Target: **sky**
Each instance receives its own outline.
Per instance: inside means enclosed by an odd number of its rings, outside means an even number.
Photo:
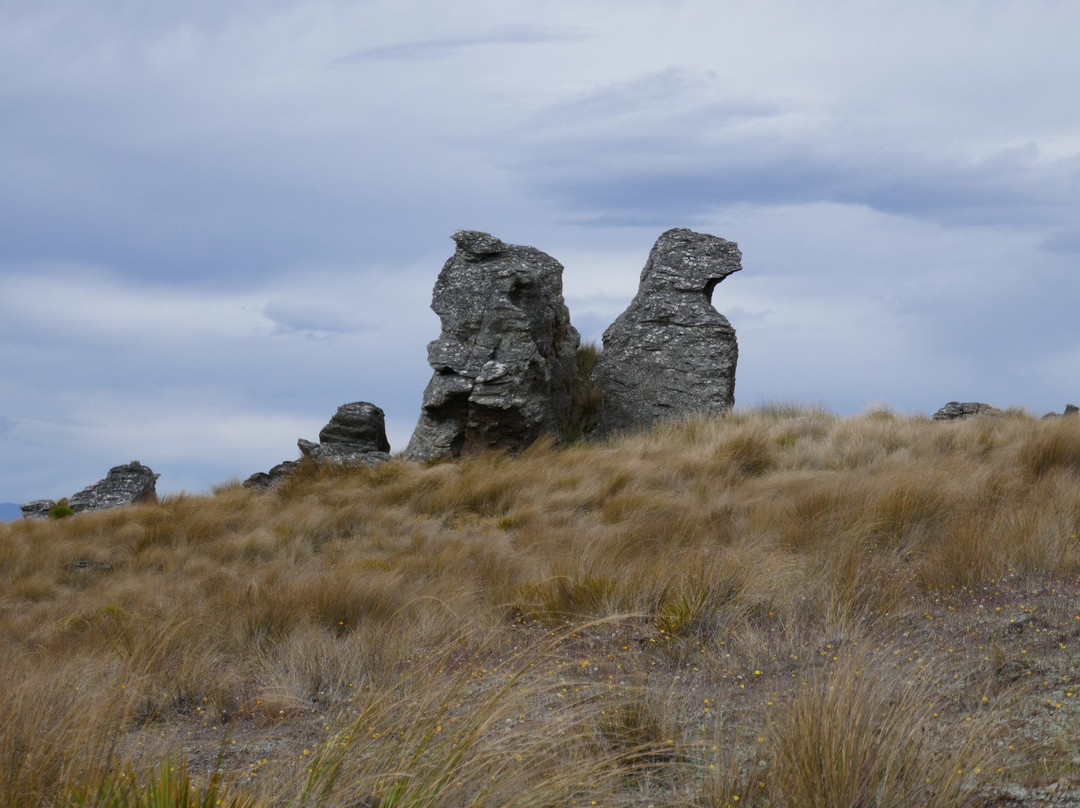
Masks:
[[[596,340],[632,299],[652,242],[669,227],[687,227],[739,242],[744,269],[717,287],[712,300],[739,334],[736,408],[783,401],[854,415],[882,404],[902,413],[930,414],[949,400],[977,400],[1040,414],[1080,402],[1080,94],[1079,3],[1030,0],[574,0],[154,0],[0,0],[0,502],[69,496],[135,458],[159,472],[158,493],[199,492],[297,457],[296,438],[313,439],[341,403],[364,400],[384,408],[393,451],[406,447],[427,381],[426,344],[440,334],[430,292],[458,229],[486,230],[507,242],[535,246],[563,263],[565,301],[584,340]]]

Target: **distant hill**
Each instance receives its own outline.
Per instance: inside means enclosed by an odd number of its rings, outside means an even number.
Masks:
[[[22,514],[21,513],[19,504],[13,503],[0,503],[0,521],[9,521],[21,518]]]

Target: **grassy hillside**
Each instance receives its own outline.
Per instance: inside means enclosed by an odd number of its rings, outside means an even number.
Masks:
[[[304,469],[274,491],[258,494],[230,484],[215,493],[57,520],[0,524],[0,805],[110,805],[547,806],[580,805],[797,806],[1036,805],[1049,788],[1068,794],[1080,767],[1080,418],[1037,421],[1021,413],[948,424],[878,412],[850,420],[815,411],[776,409],[676,423],[604,445],[534,446],[519,457],[488,456],[428,467],[400,462],[350,472]]]

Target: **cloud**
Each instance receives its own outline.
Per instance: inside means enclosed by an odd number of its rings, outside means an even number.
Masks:
[[[4,313],[0,332],[9,338],[32,333],[36,339],[62,340],[77,337],[101,345],[116,345],[151,333],[182,341],[197,337],[209,339],[228,339],[266,332],[268,324],[258,311],[259,295],[241,293],[236,295],[208,294],[191,288],[180,290],[162,284],[144,283],[135,285],[122,282],[116,275],[93,265],[81,265],[68,262],[35,262],[0,266],[0,312]]]
[[[365,48],[335,59],[332,64],[339,65],[353,62],[434,59],[446,58],[464,50],[488,46],[532,45],[559,42],[570,42],[590,38],[590,33],[584,29],[547,27],[531,25],[520,25],[499,28],[476,34],[399,42]]]
[[[345,334],[351,334],[372,327],[357,315],[355,310],[349,311],[343,310],[340,304],[336,306],[323,302],[301,301],[278,299],[272,299],[262,308],[262,312],[274,325],[274,334],[301,334],[313,339],[326,339]]]
[[[371,400],[388,411],[388,429],[394,449],[403,448],[419,410],[420,398],[430,370],[425,361],[425,343],[438,334],[437,318],[426,308],[438,263],[429,267],[400,264],[360,271],[354,266],[311,268],[232,295],[213,289],[136,284],[100,268],[65,264],[0,268],[0,378],[13,380],[0,386],[0,455],[6,459],[0,474],[3,499],[20,500],[70,493],[100,478],[110,466],[136,457],[162,474],[158,490],[199,489],[234,476],[245,476],[295,456],[297,437],[313,438],[342,402]]]
[[[1071,254],[1080,253],[1080,229],[1072,228],[1062,228],[1049,235],[1041,244],[1042,249],[1052,252]]]
[[[739,241],[746,270],[718,287],[714,301],[738,329],[742,355],[736,394],[741,406],[784,396],[853,413],[873,399],[924,412],[955,396],[1059,410],[1075,393],[1075,308],[1080,129],[1072,98],[1080,8],[1068,4],[752,3],[598,1],[582,4],[319,0],[56,3],[8,5],[0,11],[0,101],[6,114],[0,165],[0,409],[8,428],[0,427],[0,499],[28,498],[80,488],[131,457],[165,466],[160,487],[199,487],[294,456],[297,436],[313,437],[341,402],[369,399],[385,409],[395,449],[408,439],[430,371],[423,350],[440,328],[427,303],[454,229],[475,228],[546,251],[565,265],[565,293],[575,325],[593,339],[629,304],[653,239],[666,227],[689,226]]]
[[[546,115],[521,136],[529,146],[506,156],[505,165],[565,213],[566,221],[589,226],[645,226],[681,220],[695,222],[721,208],[745,204],[764,206],[829,203],[865,206],[884,213],[923,218],[945,224],[1021,225],[1071,222],[1080,210],[1074,190],[1080,183],[1080,154],[1048,160],[1036,145],[1006,146],[974,158],[961,143],[932,150],[897,133],[875,133],[841,116],[822,116],[807,122],[793,104],[728,96],[712,77],[670,70],[604,89]]]
[[[783,113],[783,107],[779,103],[744,93],[731,91],[714,70],[682,66],[669,66],[662,69],[593,88],[551,105],[535,118],[539,126],[564,125],[576,126],[601,124],[605,127],[622,117],[629,117],[638,123],[645,117],[658,122],[673,123],[672,116],[681,113],[692,121],[754,119]]]

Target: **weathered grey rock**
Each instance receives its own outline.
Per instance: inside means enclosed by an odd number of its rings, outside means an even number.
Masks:
[[[321,444],[343,447],[355,454],[374,452],[389,453],[390,448],[385,429],[385,416],[383,410],[372,403],[360,401],[342,405],[324,428],[320,431],[319,440]]]
[[[371,403],[362,401],[342,405],[324,428],[320,431],[318,444],[304,439],[297,441],[302,455],[316,462],[340,465],[373,465],[390,459],[390,447],[385,430],[385,416],[382,409]]]
[[[389,452],[373,451],[355,451],[343,444],[325,443],[316,443],[302,439],[298,439],[298,446],[303,456],[309,458],[318,464],[328,464],[345,466],[354,465],[362,465],[373,466],[391,459]]]
[[[292,473],[299,465],[299,461],[284,461],[271,468],[269,472],[257,472],[244,481],[243,486],[247,488],[254,488],[265,489],[269,488]]]
[[[160,475],[155,473],[148,467],[134,460],[127,464],[111,468],[105,478],[70,497],[68,504],[74,512],[102,510],[135,503],[156,501],[156,482]]]
[[[988,404],[979,402],[962,402],[950,401],[931,416],[935,420],[953,420],[973,417],[979,415],[992,416],[996,417],[1003,415],[1003,411]]]
[[[342,405],[319,434],[320,442],[316,443],[300,438],[297,443],[302,455],[318,464],[350,465],[373,465],[390,459],[390,447],[385,430],[385,416],[382,409],[371,403],[362,401]],[[293,472],[300,461],[286,461],[272,468],[269,473],[261,472],[254,474],[243,483],[244,487],[265,489],[269,488]]]
[[[593,434],[596,438],[617,431],[648,426],[666,418],[694,413],[721,413],[733,407],[738,350],[735,332],[729,321],[712,306],[712,292],[718,283],[741,268],[741,254],[735,242],[681,228],[664,232],[657,240],[642,271],[638,291],[630,305],[603,334],[603,348],[591,377],[604,396],[600,420]]]
[[[441,317],[441,336],[428,345],[428,360],[435,372],[424,393],[421,414],[405,453],[407,459],[426,460],[456,457],[493,449],[520,451],[544,433],[564,434],[570,415],[580,334],[572,327],[562,293],[562,264],[534,247],[507,245],[491,235],[475,231],[459,231],[452,236],[458,248],[443,267],[434,287],[431,308]]]
[[[58,503],[49,499],[37,500],[21,505],[20,509],[24,518],[36,518],[43,519],[48,518],[51,510]]]

